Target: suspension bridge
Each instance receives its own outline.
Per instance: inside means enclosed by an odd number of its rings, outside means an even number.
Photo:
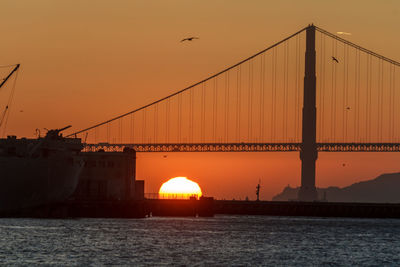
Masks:
[[[85,151],[119,151],[127,147],[133,148],[138,152],[244,152],[281,151],[288,152],[299,151],[302,164],[299,200],[306,201],[318,200],[315,185],[315,165],[319,152],[400,152],[400,89],[396,81],[400,63],[355,44],[313,25],[309,25],[277,43],[226,69],[175,93],[116,117],[71,134],[85,140]]]

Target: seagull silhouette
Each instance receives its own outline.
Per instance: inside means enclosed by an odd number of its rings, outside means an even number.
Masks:
[[[340,62],[333,56],[332,55],[332,60],[337,62],[338,63]]]
[[[189,41],[193,41],[195,39],[200,39],[197,37],[187,37],[189,38],[185,38],[180,41],[180,42]]]
[[[347,32],[337,32],[337,34],[342,35],[353,35],[351,33]]]

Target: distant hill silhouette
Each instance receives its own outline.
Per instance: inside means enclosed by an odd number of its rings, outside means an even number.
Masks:
[[[393,173],[389,174],[383,174],[374,179],[355,183],[349,186],[341,188],[337,187],[319,188],[317,189],[320,200],[325,200],[331,202],[358,202],[381,203],[400,203],[400,173]],[[273,201],[284,201],[297,200],[297,196],[299,188],[294,188],[287,186],[282,192],[272,198]]]

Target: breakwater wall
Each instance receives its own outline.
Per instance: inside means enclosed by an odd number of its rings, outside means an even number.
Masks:
[[[54,203],[49,205],[12,211],[1,212],[0,217],[27,218],[27,217],[32,218],[143,218],[147,216],[148,212],[145,208],[145,200],[137,201],[71,201],[61,202],[63,203]]]
[[[215,200],[212,198],[202,198],[198,200],[194,199],[187,200],[169,199],[150,199],[126,201],[71,201],[29,209],[1,213],[0,217],[26,217],[49,218],[143,218],[151,216],[198,217],[211,217],[216,214],[233,215],[255,215],[278,216],[303,216],[326,217],[347,217],[370,218],[400,218],[400,204],[366,203],[341,203],[319,202],[295,202],[255,201]]]
[[[248,215],[290,216],[307,216],[330,217],[349,217],[372,218],[400,218],[400,204],[374,203],[345,203],[323,202],[294,202],[258,201],[241,201],[219,200],[214,200],[214,210],[215,214]]]
[[[148,214],[152,216],[174,216],[178,217],[189,216],[209,217],[214,216],[214,202],[213,198],[200,198],[199,200],[193,199],[186,200],[172,199],[149,199],[145,200],[145,208]]]
[[[36,218],[143,218],[151,216],[199,217],[206,217],[215,216],[213,211],[214,205],[213,198],[202,198],[198,200],[194,199],[185,200],[173,199],[155,199],[133,200],[120,200],[108,201],[94,200],[90,201],[86,200],[71,200],[60,203],[56,203],[38,207],[0,213],[0,217],[6,217],[21,218],[25,217]]]

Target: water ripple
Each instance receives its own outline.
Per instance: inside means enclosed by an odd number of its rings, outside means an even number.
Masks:
[[[87,219],[65,220],[21,219],[0,219],[0,261],[7,265],[87,265],[91,266],[108,265],[137,265],[141,266],[168,265],[193,265],[197,266],[216,265],[220,266],[243,265],[373,265],[400,265],[400,220],[285,217],[247,216],[217,216],[213,218],[158,218],[136,219]]]

